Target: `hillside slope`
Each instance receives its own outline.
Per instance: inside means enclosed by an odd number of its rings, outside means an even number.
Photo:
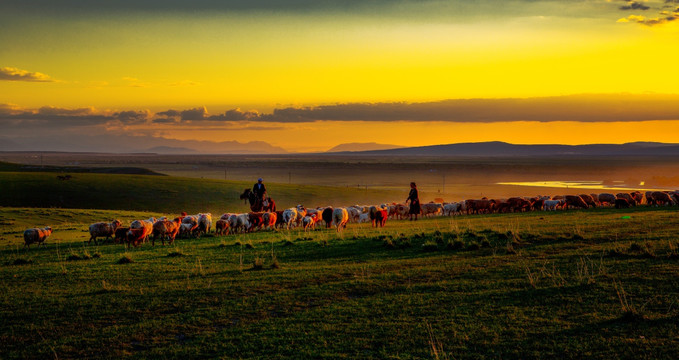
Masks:
[[[60,180],[52,173],[10,172],[0,172],[0,181],[3,185],[3,190],[0,194],[0,206],[22,207],[96,209],[151,211],[169,213],[176,213],[184,211],[191,213],[208,211],[213,213],[249,211],[249,207],[239,197],[243,190],[251,187],[253,183],[245,182],[160,176],[149,176],[106,174],[73,174],[71,179],[66,181]],[[267,183],[267,187],[270,195],[276,202],[279,209],[302,204],[306,206],[345,206],[357,203],[379,203],[404,198],[407,194],[403,191],[371,190],[352,188]]]

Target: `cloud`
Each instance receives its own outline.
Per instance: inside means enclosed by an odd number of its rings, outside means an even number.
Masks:
[[[224,114],[218,115],[214,115],[209,117],[210,120],[237,121],[242,121],[257,120],[260,116],[259,112],[249,111],[243,112],[238,108],[230,110],[226,111]]]
[[[148,110],[136,111],[122,111],[118,112],[100,111],[93,108],[81,108],[71,109],[49,106],[45,106],[38,109],[28,109],[10,104],[0,104],[0,123],[9,124],[15,127],[71,127],[94,126],[113,123],[124,124],[138,124],[147,122],[152,115]]]
[[[650,6],[645,5],[636,1],[627,1],[627,5],[618,7],[621,10],[646,10],[650,9]]]
[[[0,80],[13,81],[38,82],[56,82],[51,77],[45,74],[37,72],[31,72],[12,67],[2,67],[0,70]]]
[[[458,99],[420,103],[362,103],[342,104],[313,107],[275,109],[272,114],[264,114],[250,120],[257,121],[292,123],[320,121],[437,121],[460,122],[487,122],[537,121],[541,122],[562,121],[597,122],[664,120],[679,120],[679,95],[645,95],[615,94],[613,95],[578,95],[554,97],[491,99]]]
[[[675,12],[674,14],[667,13],[665,17],[648,18],[644,16],[635,15],[631,15],[625,18],[621,18],[617,20],[617,22],[624,23],[629,22],[633,22],[644,25],[649,26],[655,26],[665,24],[677,20],[679,17],[679,12]],[[661,15],[665,14],[667,12],[663,12]]]
[[[679,19],[679,6],[675,6],[675,4],[679,4],[679,0],[665,0],[662,4],[657,1],[651,2],[645,2],[653,6],[650,6],[640,2],[631,0],[624,0],[627,4],[618,8],[621,10],[637,10],[646,11],[650,9],[658,10],[658,17],[650,17],[634,14],[618,19],[617,22],[622,23],[635,23],[647,26],[656,26],[665,24]]]
[[[139,123],[143,123],[147,121],[151,117],[151,113],[147,109],[142,111],[125,111],[114,113],[113,117],[122,122],[128,124]]]
[[[181,111],[181,120],[184,121],[199,120],[203,120],[207,118],[208,116],[208,112],[207,110],[204,106],[200,108],[195,108],[187,110]]]
[[[272,113],[264,114],[253,111],[243,111],[237,108],[215,115],[210,115],[205,106],[181,111],[171,110],[157,113],[154,122],[164,123],[220,121],[231,122],[302,123],[321,121],[375,121],[380,122],[411,121],[420,122],[433,121],[490,123],[495,122],[530,121],[548,122],[557,121],[598,122],[663,120],[679,120],[679,95],[660,95],[609,94],[605,95],[576,95],[551,97],[490,99],[453,99],[434,102],[410,103],[401,102],[393,103],[353,103],[305,107],[275,108]]]
[[[454,99],[432,102],[408,103],[352,103],[305,107],[276,108],[270,113],[232,109],[219,114],[210,114],[205,106],[181,110],[170,110],[154,113],[144,110],[103,111],[88,107],[71,109],[47,106],[36,109],[27,109],[11,104],[0,104],[0,124],[6,129],[16,128],[33,129],[97,126],[109,129],[125,129],[129,126],[168,126],[174,129],[228,129],[246,131],[279,130],[290,124],[309,123],[322,121],[337,122],[429,122],[484,123],[525,121],[544,122],[566,121],[575,122],[631,122],[661,120],[679,120],[679,95],[636,94],[577,95],[550,97],[489,99]]]

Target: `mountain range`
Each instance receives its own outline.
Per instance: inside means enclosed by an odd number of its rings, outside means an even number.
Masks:
[[[673,144],[650,142],[639,142],[620,144],[561,145],[557,144],[520,145],[501,142],[480,142],[478,143],[463,143],[391,149],[382,150],[334,153],[339,155],[344,154],[374,156],[474,156],[508,157],[572,156],[679,156],[679,144]]]

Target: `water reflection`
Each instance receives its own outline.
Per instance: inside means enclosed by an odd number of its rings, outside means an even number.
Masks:
[[[525,182],[498,182],[497,185],[510,185],[519,186],[540,187],[561,188],[584,189],[620,190],[624,191],[635,190],[645,191],[650,190],[663,190],[665,189],[649,188],[631,187],[623,183],[622,181],[618,182],[613,182],[613,184],[606,184],[602,181],[529,181]]]

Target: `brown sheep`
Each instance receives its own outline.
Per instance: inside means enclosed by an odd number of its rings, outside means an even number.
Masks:
[[[42,243],[44,245],[45,240],[51,235],[52,231],[51,227],[48,226],[44,228],[36,228],[28,229],[24,231],[24,239],[25,243],[24,247],[28,247],[30,250],[30,245],[37,242],[39,247]]]
[[[168,239],[168,243],[171,244],[173,243],[179,231],[180,224],[182,219],[178,217],[172,221],[164,220],[159,220],[153,224],[152,235],[152,246],[155,246],[155,241],[159,235],[164,246],[166,237]]]
[[[114,241],[116,244],[125,243],[127,240],[127,234],[130,229],[129,227],[120,227],[116,229],[115,234]]]
[[[570,206],[572,206],[580,208],[587,209],[588,207],[587,203],[579,196],[577,195],[565,195],[564,198],[565,202],[564,206],[566,210]]]
[[[227,220],[223,219],[218,219],[215,225],[215,234],[220,235],[228,235],[230,230],[230,223],[227,218]]]
[[[93,239],[95,242],[97,245],[97,237],[105,237],[105,240],[107,240],[114,236],[116,229],[122,225],[121,221],[116,219],[110,223],[102,222],[91,224],[89,227],[90,238],[88,241],[90,244]]]

